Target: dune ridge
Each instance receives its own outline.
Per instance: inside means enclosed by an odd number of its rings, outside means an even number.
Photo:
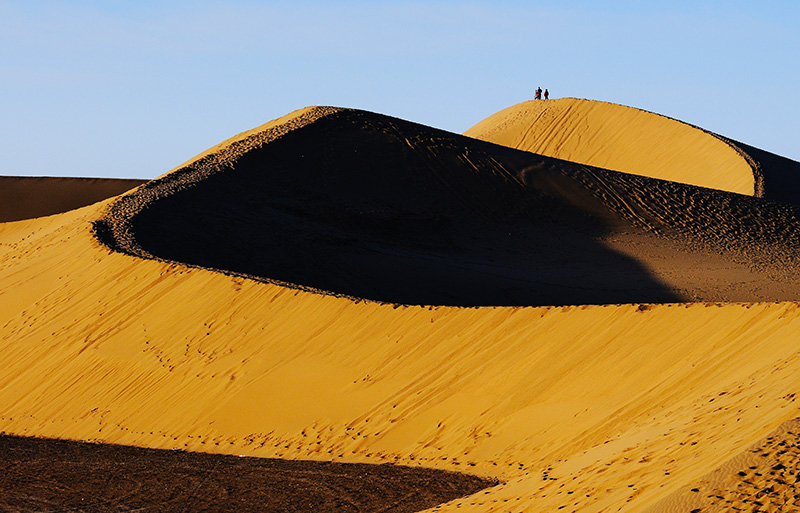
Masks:
[[[796,186],[787,191],[782,185],[800,175],[800,164],[745,145],[696,126],[655,113],[611,103],[573,98],[524,102],[507,108],[481,121],[466,131],[465,135],[519,149],[571,161],[604,168],[780,201],[797,201]],[[776,158],[784,161],[776,164]]]
[[[464,306],[528,306],[648,302],[785,300],[798,297],[796,250],[800,242],[800,208],[793,206],[570,163],[486,143],[390,117],[348,109],[317,108],[301,111],[287,123],[266,126],[248,133],[117,200],[95,227],[105,244],[130,254],[219,270],[294,287],[389,303]]]
[[[695,483],[798,414],[792,399],[800,383],[799,303],[773,300],[780,295],[797,298],[792,272],[798,232],[797,206],[560,161],[360,111],[309,108],[233,138],[170,173],[123,196],[55,216],[0,225],[0,430],[8,433],[253,456],[345,462],[394,463],[468,472],[504,481],[492,489],[436,507],[431,511],[642,511]],[[479,291],[526,300],[515,306],[473,308],[468,288],[456,291],[461,307],[391,303],[382,292],[375,301],[274,274],[268,269],[224,267],[218,250],[202,252],[211,242],[223,247],[248,234],[266,237],[280,226],[300,266],[326,265],[324,258],[302,259],[317,243],[322,257],[369,255],[378,260],[391,249],[433,276],[455,263],[473,275],[493,258],[501,265],[535,262],[572,288],[572,306],[530,306],[555,294],[535,295],[548,281],[532,274],[525,293],[492,286],[498,276],[472,283]],[[639,282],[613,292],[618,297],[662,297],[660,304],[584,304],[593,298],[607,302],[612,295],[596,283],[615,285],[628,277]],[[750,292],[756,285],[772,302],[723,303],[709,298]],[[315,180],[349,168],[338,187]],[[700,261],[711,270],[704,278],[683,276]],[[408,232],[389,215],[420,221]],[[388,174],[398,181],[387,192],[375,187]],[[328,156],[304,168],[311,148]],[[358,228],[326,240],[318,237],[345,226]],[[319,274],[328,276],[348,258],[340,258]],[[663,298],[690,299],[694,293],[706,302],[678,303]],[[282,261],[258,250],[252,260]],[[393,194],[404,200],[400,207],[386,202]],[[191,262],[199,254],[217,259]]]

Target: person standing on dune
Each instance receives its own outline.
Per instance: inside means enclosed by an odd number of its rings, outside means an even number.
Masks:
[[[535,99],[537,100],[541,100],[542,91],[540,87],[538,87],[535,92]]]
[[[546,88],[544,92],[544,98],[545,100],[549,99],[549,92]]]

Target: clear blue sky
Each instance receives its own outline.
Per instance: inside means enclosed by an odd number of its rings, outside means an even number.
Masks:
[[[664,114],[800,161],[800,1],[608,1],[523,2],[371,1],[76,1],[0,0],[0,174],[153,178],[228,137],[307,105],[333,105],[371,110],[460,133],[495,111],[531,98],[537,86],[549,88],[552,97],[570,96],[616,102]]]

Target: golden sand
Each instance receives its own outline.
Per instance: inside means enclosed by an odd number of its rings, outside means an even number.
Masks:
[[[466,131],[466,135],[499,144],[561,159],[603,168],[743,194],[755,195],[758,185],[752,164],[735,145],[711,133],[673,119],[641,110],[610,103],[570,98],[542,101],[528,101],[507,108],[485,119]]]
[[[180,195],[200,191],[209,179],[219,186],[248,173],[245,154],[275,147],[275,159],[295,153],[290,137],[304,145],[305,129],[339,111],[308,109],[232,139],[144,187],[126,203],[114,198],[57,216],[0,224],[0,429],[7,433],[256,456],[413,465],[464,471],[503,479],[500,486],[438,507],[435,511],[638,511],[681,503],[674,498],[798,414],[793,398],[800,384],[800,311],[796,302],[688,303],[481,307],[401,305],[319,293],[265,280],[158,259],[159,244],[136,248],[136,226],[145,233],[147,213],[179,204]],[[704,258],[738,236],[713,223],[700,228],[660,219],[661,194],[674,191],[692,198],[690,215],[706,224],[750,206],[759,229],[742,237],[757,253],[774,241],[756,241],[757,234],[773,237],[795,210],[685,186],[634,189],[654,182],[616,182],[599,171],[563,171],[557,166],[518,190],[550,191],[555,202],[594,197],[582,207],[604,218],[611,229],[597,238],[612,248],[628,247],[629,257],[643,263],[666,259]],[[91,225],[114,214],[135,220],[111,225],[133,237],[131,247],[148,258],[111,250],[97,239]],[[434,159],[444,159],[460,140],[440,137]],[[402,134],[395,139],[426,156],[432,147]],[[497,168],[517,177],[509,162],[529,156],[497,156]],[[362,242],[343,238],[325,243],[327,253]],[[416,242],[410,250],[437,261],[444,257]],[[764,264],[738,249],[728,262]],[[569,225],[567,218],[538,222],[549,231]],[[663,262],[662,278],[684,267]],[[407,134],[399,122],[392,124],[386,133]],[[752,279],[758,282],[777,270],[773,266]],[[685,246],[707,241],[715,250]],[[381,252],[380,234],[368,243]],[[479,148],[463,143],[474,159]],[[669,244],[669,253],[658,252],[658,244]],[[228,231],[215,235],[223,245]],[[231,213],[219,221],[233,225]],[[616,192],[639,190],[621,198]]]

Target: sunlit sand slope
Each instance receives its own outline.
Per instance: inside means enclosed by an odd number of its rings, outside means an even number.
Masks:
[[[22,177],[0,176],[0,222],[15,221],[60,213],[88,205],[123,193],[145,182],[144,180],[122,179],[31,177]]]
[[[676,120],[637,109],[609,103],[571,98],[524,102],[503,110],[485,119],[466,131],[465,135],[532,152],[599,167],[743,194],[761,196],[780,201],[799,201],[797,181],[800,176],[800,163],[750,147]]]
[[[249,455],[374,463],[392,462],[470,472],[502,479],[505,484],[440,507],[441,511],[639,511],[685,489],[797,414],[794,395],[800,386],[800,310],[796,303],[623,305],[547,307],[406,306],[317,293],[312,282],[285,287],[266,273],[252,279],[240,274],[253,267],[222,271],[177,261],[205,244],[227,245],[248,234],[266,261],[276,259],[260,241],[279,225],[270,215],[297,229],[282,243],[305,251],[323,245],[311,264],[329,266],[323,255],[343,263],[342,254],[372,249],[377,259],[390,248],[426,260],[486,261],[489,257],[467,257],[483,237],[519,239],[536,234],[544,247],[557,246],[553,239],[584,245],[587,264],[581,269],[587,291],[599,285],[593,274],[621,272],[622,265],[591,266],[601,249],[613,256],[631,245],[626,263],[702,258],[713,251],[732,266],[760,268],[752,283],[776,286],[768,277],[791,264],[798,218],[795,209],[752,198],[576,166],[365,113],[326,109],[309,109],[232,140],[119,201],[109,201],[57,216],[0,225],[0,430],[11,433]],[[431,212],[444,218],[419,240],[396,219],[388,232],[400,232],[396,243],[378,227],[400,207],[388,202],[381,169],[400,172],[380,156],[395,145],[412,147],[413,154],[386,152],[385,159],[406,158],[416,180],[389,182],[386,188],[420,191],[401,205],[410,218]],[[345,160],[369,184],[350,191],[351,178],[314,188],[314,166],[271,165],[328,151],[329,161]],[[187,207],[213,238],[184,219],[175,222],[149,214],[179,214],[171,204]],[[539,270],[579,287],[550,254]],[[180,196],[209,199],[204,182],[209,181],[227,200],[198,206]],[[500,245],[498,261],[513,263],[517,245]],[[432,270],[421,278],[411,274],[404,277],[423,290]],[[442,177],[438,174],[465,157],[471,163]],[[369,145],[343,146],[342,139],[368,137]],[[456,240],[448,254],[436,239],[444,235]],[[719,274],[710,273],[708,289],[720,291]],[[465,288],[449,298],[481,297]],[[475,284],[502,298],[487,280]],[[336,221],[335,202],[339,200],[345,221]],[[406,290],[386,272],[392,290]],[[442,202],[446,208],[434,210],[427,197]],[[523,246],[535,263],[538,257],[532,246]],[[353,155],[374,147],[362,162]],[[467,228],[473,227],[476,242],[467,242]],[[329,230],[338,237],[331,241],[319,240]],[[305,263],[303,252],[286,253]],[[250,196],[263,194],[264,208]],[[352,218],[369,215],[360,227]],[[231,186],[242,178],[251,186]],[[164,220],[164,233],[152,224]],[[169,236],[182,240],[170,247]]]
[[[794,419],[783,424],[776,430],[724,464],[719,468],[666,497],[647,510],[648,513],[690,511],[717,512],[740,511],[796,511],[800,504],[800,457],[800,420]],[[792,393],[784,400],[795,402],[796,394]]]
[[[800,318],[796,304],[615,306],[552,308],[499,308],[397,307],[321,295],[187,267],[110,253],[93,239],[87,227],[97,213],[91,210],[63,216],[60,223],[4,225],[2,268],[0,427],[5,432],[264,456],[400,463],[470,471],[504,479],[507,484],[465,502],[478,512],[510,504],[547,512],[565,504],[588,511],[647,504],[707,473],[798,412],[789,397],[800,387]]]

